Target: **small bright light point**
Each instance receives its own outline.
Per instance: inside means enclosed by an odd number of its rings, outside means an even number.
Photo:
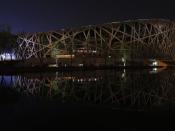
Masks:
[[[157,60],[156,62],[155,60],[152,64],[153,66],[157,66],[158,64]]]
[[[157,68],[153,68],[153,71],[157,71]]]
[[[125,73],[122,73],[122,78],[126,77],[125,76]]]
[[[126,66],[126,63],[124,61],[124,66]]]
[[[124,57],[122,57],[122,62],[125,62],[126,61]]]
[[[79,64],[80,67],[84,66],[82,65],[84,64]]]

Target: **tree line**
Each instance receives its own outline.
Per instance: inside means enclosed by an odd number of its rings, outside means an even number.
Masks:
[[[1,58],[0,58],[2,61],[2,54],[8,53],[11,54],[11,60],[12,58],[12,53],[14,53],[14,49],[17,47],[16,36],[13,34],[12,34],[10,26],[4,25],[0,25],[0,52]]]

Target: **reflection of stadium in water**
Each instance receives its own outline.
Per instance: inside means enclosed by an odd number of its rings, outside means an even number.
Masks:
[[[120,71],[105,71],[79,72],[63,73],[59,72],[55,73],[37,74],[26,74],[15,76],[10,77],[5,76],[1,76],[1,85],[6,86],[10,86],[24,95],[45,98],[52,100],[57,100],[63,102],[73,103],[92,104],[102,104],[122,107],[142,109],[150,108],[156,106],[162,106],[168,103],[174,104],[175,99],[174,95],[175,91],[174,87],[175,81],[175,73],[171,71],[163,71],[157,74],[150,74],[148,70],[140,71],[136,71],[122,70]]]

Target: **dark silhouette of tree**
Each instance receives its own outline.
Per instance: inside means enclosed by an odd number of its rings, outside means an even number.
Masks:
[[[16,48],[17,45],[16,40],[16,36],[11,33],[11,28],[8,26],[2,26],[4,27],[0,26],[0,54],[6,53],[10,53],[10,55],[13,51],[15,47]],[[12,56],[11,54],[11,58],[12,60]]]

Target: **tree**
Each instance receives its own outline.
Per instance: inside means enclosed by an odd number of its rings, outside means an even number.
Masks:
[[[14,47],[15,49],[17,45],[16,42],[16,36],[12,34],[9,26],[3,26],[5,27],[0,26],[0,54],[7,53],[9,53],[10,51],[11,57],[12,60],[12,53],[14,49]]]

